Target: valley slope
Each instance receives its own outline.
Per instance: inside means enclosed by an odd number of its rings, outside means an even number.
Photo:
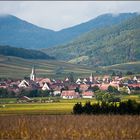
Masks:
[[[73,72],[75,74],[73,75],[79,76],[77,75],[82,76],[87,75],[89,76],[91,72],[95,72],[92,68],[82,65],[78,65],[67,63],[63,61],[49,60],[38,60],[24,59],[16,57],[10,56],[4,56],[0,55],[0,77],[7,78],[20,78],[29,77],[29,76],[31,72],[32,66],[35,66],[36,71],[37,75],[37,77],[41,77],[58,78],[64,78],[69,75],[69,73]]]
[[[0,55],[0,78],[12,78],[14,79],[19,78],[23,79],[25,77],[29,77],[29,74],[30,76],[32,66],[35,66],[37,75],[37,77],[45,77],[57,79],[58,78],[64,78],[70,75],[68,74],[72,72],[75,78],[82,77],[89,77],[91,73],[92,72],[94,76],[95,75],[108,74],[112,74],[113,71],[120,71],[124,74],[128,71],[134,72],[135,73],[139,73],[140,71],[140,61],[136,62],[126,63],[116,65],[100,67],[96,68],[83,65],[78,65],[67,63],[63,61],[45,60],[34,60],[24,59],[16,57],[8,56],[4,56]]]
[[[87,64],[91,66],[101,66],[110,65],[129,62],[133,61],[137,61],[140,60],[140,17],[139,15],[131,19],[129,19],[118,24],[94,30],[91,31],[79,37],[73,41],[65,45],[58,46],[53,48],[49,48],[45,50],[47,54],[49,54],[55,57],[60,60],[64,60],[68,61],[72,63],[85,64]]]

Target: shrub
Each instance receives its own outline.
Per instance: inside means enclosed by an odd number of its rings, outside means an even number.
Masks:
[[[76,103],[73,108],[73,113],[76,114],[82,114],[83,112],[83,108],[81,102],[80,103]]]

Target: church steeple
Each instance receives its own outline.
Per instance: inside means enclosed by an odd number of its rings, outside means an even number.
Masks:
[[[93,82],[93,75],[92,72],[89,78],[91,83]]]
[[[32,70],[32,71],[30,75],[30,80],[35,81],[36,77],[35,71],[35,67],[33,65]]]

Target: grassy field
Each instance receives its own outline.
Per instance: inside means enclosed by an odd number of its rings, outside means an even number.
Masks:
[[[140,136],[140,116],[130,116],[126,115],[122,116],[118,115],[97,115],[99,116],[93,115],[89,116],[83,115],[50,115],[25,115],[17,116],[13,115],[15,116],[0,116],[0,139],[4,139],[13,140],[17,139],[28,140],[82,140],[134,140],[139,140]]]
[[[16,99],[14,98],[7,98],[3,99],[0,99],[1,107],[4,103],[5,107],[3,108],[2,106],[0,109],[0,115],[9,114],[50,114],[48,115],[53,114],[71,114],[72,112],[73,106],[78,102],[82,102],[80,103],[85,104],[86,101],[91,101],[89,102],[93,103],[97,102],[97,100],[93,98],[94,99],[74,99],[70,100],[66,99],[62,99],[58,100],[61,102],[44,103],[16,103]],[[130,99],[137,100],[135,101],[140,102],[140,95],[119,95],[122,101],[126,101],[126,100]],[[36,99],[40,99],[39,97]]]
[[[21,103],[19,104],[15,103],[16,99],[10,99],[12,100],[8,99],[1,99],[0,102],[3,103],[5,102],[3,101],[7,101],[4,103],[6,103],[4,108],[1,107],[0,109],[0,113],[1,115],[4,114],[71,114],[72,112],[73,106],[78,102],[82,102],[83,104],[88,100],[86,99],[81,99],[65,100],[61,99],[60,102],[46,103]],[[97,101],[94,99],[90,99],[91,103],[95,103]]]

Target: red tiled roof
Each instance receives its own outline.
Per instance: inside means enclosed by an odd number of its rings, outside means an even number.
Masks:
[[[41,83],[51,83],[51,80],[49,78],[45,78],[43,79],[42,79],[38,82]]]
[[[102,84],[99,88],[102,90],[107,90],[109,85],[110,84]]]
[[[118,87],[120,85],[117,83],[110,83],[109,85],[114,87]]]
[[[104,75],[103,78],[106,79],[110,78],[110,76],[108,75]]]
[[[91,91],[86,91],[85,93],[84,91],[82,95],[85,96],[93,96],[93,92]]]
[[[69,85],[68,88],[70,90],[76,89],[77,87],[77,85]]]
[[[62,91],[61,96],[76,96],[78,94],[73,90],[65,90],[67,91]]]
[[[120,85],[116,84],[112,84],[114,83],[110,84],[102,84],[99,88],[102,90],[107,90],[109,86],[118,87]]]
[[[81,90],[87,90],[89,87],[89,85],[83,84],[81,84],[80,87]]]
[[[58,86],[57,86],[52,90],[59,91],[63,88],[62,87]]]
[[[0,88],[7,88],[7,86],[0,86]]]
[[[96,86],[100,87],[101,84],[93,84],[91,85],[92,87]]]
[[[140,87],[140,84],[128,84],[129,87],[135,87],[133,88],[137,87]]]

